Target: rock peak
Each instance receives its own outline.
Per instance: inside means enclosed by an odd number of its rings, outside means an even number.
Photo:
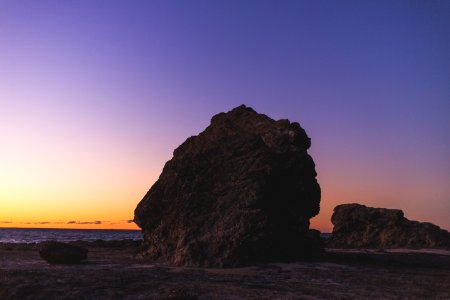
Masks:
[[[252,112],[256,114],[258,113],[254,110],[254,109],[250,107],[245,105],[246,104],[242,104],[232,109],[230,112],[241,111],[245,111]]]
[[[304,130],[297,122],[291,122],[287,119],[283,119],[275,121],[266,115],[258,113],[252,108],[244,105],[241,105],[225,113],[223,112],[212,117],[210,126],[204,132],[209,132],[215,129],[225,130],[240,131],[258,135],[265,141],[267,146],[283,144],[284,142],[288,143],[292,146],[296,146],[305,150],[309,149],[311,145],[311,141]]]

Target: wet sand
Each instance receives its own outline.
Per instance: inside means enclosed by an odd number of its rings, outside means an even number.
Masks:
[[[23,245],[0,245],[0,299],[450,299],[450,251],[398,251],[329,250],[323,261],[317,262],[277,263],[230,269],[208,269],[173,267],[157,264],[145,263],[135,258],[137,247],[130,246],[122,247],[103,245],[89,246],[89,259],[84,264],[68,266],[48,264],[39,257],[37,246]]]

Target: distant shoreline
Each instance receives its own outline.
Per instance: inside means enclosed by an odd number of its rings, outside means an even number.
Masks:
[[[37,227],[1,227],[0,225],[0,229],[17,229],[36,230],[101,230],[108,231],[106,230],[115,231],[140,231],[140,229],[123,229],[103,228],[61,228]]]

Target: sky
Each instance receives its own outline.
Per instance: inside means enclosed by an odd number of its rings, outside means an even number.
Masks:
[[[312,222],[312,227],[327,232],[332,230],[330,219],[334,207],[339,204],[356,202],[370,206],[402,209],[409,219],[432,222],[449,231],[450,223],[450,1],[427,1],[154,1],[46,0],[40,1],[0,0],[0,227],[121,228],[138,228],[132,221],[134,208],[158,177],[165,162],[171,159],[173,150],[188,137],[199,133],[206,127],[214,114],[245,104],[275,119],[287,118],[300,123],[313,141],[309,151],[315,162],[322,193],[321,212]]]

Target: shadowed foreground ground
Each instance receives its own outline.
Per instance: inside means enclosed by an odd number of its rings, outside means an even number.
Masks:
[[[332,250],[323,262],[286,263],[273,264],[233,269],[203,269],[170,267],[159,265],[141,263],[133,258],[136,247],[89,247],[89,260],[82,265],[70,266],[49,265],[39,257],[37,250],[29,246],[12,246],[0,245],[0,299],[173,299],[342,299],[450,299],[450,253],[445,251],[436,254],[418,253],[393,253],[360,251],[356,252]]]

